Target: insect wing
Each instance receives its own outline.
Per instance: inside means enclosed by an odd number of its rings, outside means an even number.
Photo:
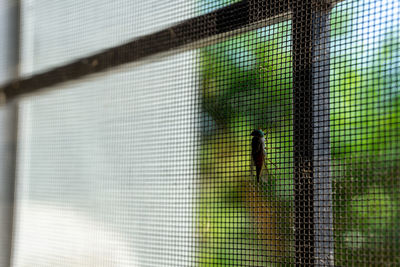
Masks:
[[[269,171],[270,172],[268,168],[272,168],[266,164],[265,160],[267,160],[266,158],[264,161],[264,164],[261,171],[260,178],[260,182],[266,182],[268,181],[268,177],[270,177]],[[250,163],[250,176],[252,179],[252,180],[256,181],[257,179],[256,171],[256,167],[254,161],[251,156]]]
[[[256,179],[256,170],[255,166],[254,161],[251,156],[250,159],[250,177],[253,178],[251,179],[255,181]]]

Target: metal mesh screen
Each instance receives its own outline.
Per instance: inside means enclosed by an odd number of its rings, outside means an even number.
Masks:
[[[205,266],[210,265],[221,266],[239,263],[244,266],[258,266],[270,263],[293,263],[292,203],[293,199],[292,128],[292,66],[290,29],[291,25],[290,21],[247,32],[205,48],[201,52],[203,81],[202,85],[203,119],[204,130],[200,161],[201,173],[199,178],[201,182],[200,193],[200,224],[199,233],[202,237],[200,262]],[[265,175],[257,183],[250,156],[251,148],[251,131],[258,128],[265,129],[268,134],[266,141]]]
[[[16,199],[16,230],[13,259],[15,266],[30,266],[33,261],[42,266],[100,266],[152,266],[187,266],[194,254],[194,188],[196,169],[196,150],[189,147],[198,147],[198,120],[199,110],[196,81],[196,70],[195,65],[196,52],[189,52],[170,56],[157,62],[125,67],[117,72],[63,85],[62,90],[56,90],[21,99],[19,104],[20,110],[17,181],[18,193]],[[179,79],[173,78],[175,73],[179,73]],[[158,77],[153,77],[154,72],[159,73]]]
[[[335,251],[337,264],[342,266],[359,265],[384,266],[400,264],[398,256],[399,248],[399,153],[399,80],[399,36],[399,1],[343,1],[332,11],[331,70],[331,135],[332,157],[332,185],[334,189]]]
[[[187,1],[113,1],[59,2],[59,1],[21,1],[21,79],[1,87],[4,95],[18,104],[18,121],[16,153],[16,187],[11,266],[399,266],[399,214],[400,106],[398,89],[400,84],[400,23],[399,0],[377,1],[246,0],[240,1],[199,0]],[[0,155],[11,154],[0,148]]]
[[[186,19],[196,16],[199,12],[195,6],[197,2],[193,0],[185,1],[179,0],[167,1],[163,0],[153,1],[127,1],[123,0],[113,1],[102,0],[76,1],[27,0],[22,2],[22,44],[21,48],[22,54],[22,75],[30,75],[45,71],[80,58],[123,43],[141,36],[161,30]]]

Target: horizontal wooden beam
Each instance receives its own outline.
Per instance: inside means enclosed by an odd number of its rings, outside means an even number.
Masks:
[[[13,81],[7,84],[0,89],[5,95],[7,100],[23,94],[35,92],[36,90],[79,78],[91,74],[101,72],[120,65],[137,61],[150,56],[185,46],[226,33],[238,30],[242,28],[270,18],[275,18],[282,14],[287,14],[289,10],[289,2],[277,0],[246,0],[225,7],[206,14],[182,22],[176,25],[154,33],[140,37],[132,41],[80,59],[70,63],[30,77]]]

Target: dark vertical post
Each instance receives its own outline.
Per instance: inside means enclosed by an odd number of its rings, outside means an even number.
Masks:
[[[10,266],[10,262],[12,242],[13,222],[14,200],[15,163],[16,157],[16,131],[17,125],[16,104],[10,103],[0,107],[0,125],[1,123],[0,132],[0,246],[1,250],[0,255],[0,266]]]
[[[294,224],[295,230],[295,261],[297,266],[311,265],[322,266],[333,266],[333,226],[331,176],[330,172],[329,85],[329,5],[322,1],[304,0],[293,0],[292,4],[293,66],[293,108],[294,182],[295,218]]]
[[[329,52],[330,40],[330,24],[329,13],[330,9],[321,9],[315,11],[313,15],[313,67],[312,72],[313,102],[312,106],[313,110],[313,144],[314,150],[313,159],[314,209],[315,261],[315,266],[334,266],[334,249],[333,226],[332,197],[331,168],[330,124],[330,97],[329,82],[330,56]]]
[[[313,115],[312,110],[313,96],[312,79],[312,47],[313,41],[312,4],[312,0],[293,0],[292,5],[292,33],[293,55],[293,146],[294,168],[294,201],[295,259],[296,266],[312,265],[314,261],[314,210],[313,203],[314,199],[313,184],[313,127],[312,119]]]
[[[12,101],[4,105],[5,95],[0,91],[0,251],[0,266],[10,266],[10,262],[12,253],[12,243],[14,204],[14,199],[16,156],[16,140],[17,118],[17,105]],[[1,76],[6,78],[6,80],[11,80],[16,79],[18,75],[20,38],[20,2],[16,0],[5,1],[2,6],[4,9],[2,13],[4,17],[2,21],[4,24],[2,35],[4,36],[3,44],[6,51],[4,57],[0,59],[6,68],[1,70]]]
[[[8,30],[8,40],[10,49],[7,52],[9,66],[11,70],[11,74],[13,79],[17,78],[19,74],[20,47],[20,2],[16,0],[12,0],[14,1],[9,1],[9,14],[10,18]]]

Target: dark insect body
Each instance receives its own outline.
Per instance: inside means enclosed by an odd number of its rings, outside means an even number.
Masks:
[[[256,168],[256,173],[257,181],[258,183],[262,174],[262,173],[265,160],[265,141],[264,134],[262,130],[254,130],[251,134],[253,137],[251,147],[252,145],[252,150],[251,154],[253,163],[254,164]]]

